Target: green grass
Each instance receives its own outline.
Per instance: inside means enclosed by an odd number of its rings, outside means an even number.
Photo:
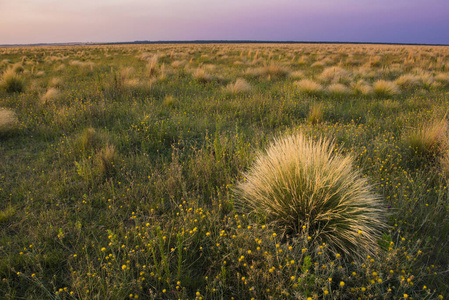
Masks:
[[[414,299],[434,299],[448,295],[447,281],[449,220],[447,151],[439,146],[436,156],[433,145],[426,142],[429,120],[445,120],[449,104],[446,65],[435,58],[449,55],[448,47],[353,45],[318,45],[242,44],[238,45],[141,45],[65,47],[1,48],[0,73],[16,67],[23,88],[16,92],[0,87],[0,107],[9,114],[2,117],[0,143],[0,298],[5,299],[179,299],[308,299],[383,299],[403,299],[405,294]],[[320,137],[335,141],[335,154],[353,157],[352,168],[383,202],[379,212],[387,225],[365,245],[375,254],[368,254],[361,248],[357,259],[345,258],[343,245],[338,256],[331,242],[317,243],[301,230],[289,231],[288,226],[238,210],[235,188],[257,164],[257,154],[268,148],[276,136],[295,135],[298,131],[316,142]],[[400,76],[418,73],[420,85],[414,79]],[[447,145],[440,137],[436,137],[438,145]],[[286,219],[293,217],[285,210]]]

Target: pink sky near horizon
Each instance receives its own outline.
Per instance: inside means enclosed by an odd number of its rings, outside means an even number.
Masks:
[[[275,1],[257,0],[230,0],[226,1],[208,0],[89,0],[70,1],[66,0],[0,0],[0,44],[16,44],[74,42],[117,42],[141,40],[239,40],[372,42],[449,44],[449,0],[322,0],[318,1],[306,0],[281,0]]]

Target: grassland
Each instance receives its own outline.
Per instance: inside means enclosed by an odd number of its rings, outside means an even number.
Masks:
[[[448,295],[449,269],[449,135],[447,122],[449,105],[449,48],[424,46],[283,44],[145,45],[8,48],[0,48],[0,299],[370,299],[442,299]],[[305,227],[293,233],[274,223],[235,207],[236,188],[261,152],[277,137],[301,133],[313,140],[324,138],[334,141],[337,153],[352,156],[353,164],[383,203],[383,216],[387,224],[373,248],[377,253],[355,259],[330,250],[327,244],[314,243],[313,234]]]

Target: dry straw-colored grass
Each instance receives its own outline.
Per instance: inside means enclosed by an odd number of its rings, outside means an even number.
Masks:
[[[50,79],[48,83],[48,87],[53,88],[61,88],[63,87],[63,83],[64,83],[62,79],[58,77],[54,77]]]
[[[323,91],[323,86],[320,84],[310,79],[304,79],[294,83],[297,87],[300,92],[304,94],[311,95],[316,95],[314,96],[320,95]]]
[[[260,76],[264,76],[270,79],[272,78],[283,77],[287,76],[290,72],[288,68],[282,65],[277,63],[271,62],[271,63],[261,67],[248,69],[246,72],[247,75],[256,77]]]
[[[419,87],[423,84],[422,83],[419,76],[418,76],[414,74],[406,74],[402,75],[393,82],[398,85],[400,87],[406,89],[411,89]]]
[[[329,85],[326,90],[327,90],[327,93],[333,96],[341,97],[342,96],[346,96],[351,94],[351,90],[345,85],[340,83],[334,83],[330,85]]]
[[[227,85],[226,89],[225,89],[227,93],[232,94],[240,94],[250,92],[252,89],[251,85],[244,79],[243,78],[239,78],[234,82],[236,83],[231,83]]]
[[[288,76],[289,78],[296,79],[300,79],[304,78],[305,75],[304,72],[299,70],[300,71],[294,71],[289,73]]]
[[[87,69],[93,70],[95,63],[94,62],[86,61],[73,60],[68,63],[72,66],[74,66]]]
[[[298,134],[276,139],[265,152],[259,153],[252,168],[244,175],[244,180],[239,183],[236,188],[236,206],[239,210],[247,211],[263,220],[277,224],[280,228],[284,228],[287,233],[308,235],[316,245],[327,244],[334,252],[346,254],[350,258],[366,257],[367,253],[373,255],[377,249],[377,241],[381,235],[381,229],[385,227],[383,220],[384,216],[384,211],[379,197],[373,194],[366,178],[353,168],[353,158],[334,151],[334,143],[326,139],[315,141],[308,139],[302,134]]]
[[[433,78],[438,82],[439,82],[443,85],[449,85],[449,73],[439,73]]]
[[[159,56],[155,55],[149,58],[148,59],[147,68],[149,76],[152,77],[156,77],[159,73],[159,66],[158,64]]]
[[[389,97],[397,95],[399,95],[401,92],[399,88],[394,82],[383,80],[377,80],[373,85],[373,89],[376,96],[383,97]]]
[[[202,83],[207,83],[211,81],[212,80],[212,76],[206,72],[207,71],[203,68],[199,68],[195,70],[192,75],[194,79]]]
[[[339,67],[333,66],[334,67],[329,67],[323,70],[323,71],[318,77],[321,81],[326,82],[338,83],[339,82],[349,82],[351,79],[351,73],[348,71],[344,69]]]
[[[360,80],[351,84],[351,89],[352,89],[354,94],[356,95],[360,95],[367,96],[371,95],[374,93],[374,89],[365,81],[364,80]]]
[[[97,153],[96,157],[97,159],[98,169],[101,175],[106,176],[112,176],[115,170],[115,166],[114,165],[118,157],[118,156],[113,145],[107,145]]]
[[[439,120],[433,120],[428,122],[424,124],[420,127],[412,130],[406,134],[405,139],[411,150],[415,154],[423,157],[432,158],[438,156],[442,156],[446,151],[449,147],[448,131],[449,127],[448,123],[444,117],[443,119]]]
[[[19,75],[11,68],[8,68],[2,75],[0,82],[0,88],[4,89],[6,92],[11,93],[22,92],[24,89],[24,82],[23,78]]]
[[[41,97],[42,102],[45,104],[56,100],[60,97],[60,93],[58,89],[56,88],[49,88],[46,93]]]
[[[309,109],[308,117],[307,118],[309,122],[313,125],[317,124],[323,121],[324,119],[324,106],[320,103],[318,104],[313,104]]]
[[[16,128],[18,124],[18,120],[17,116],[14,111],[4,108],[0,108],[0,135],[3,135],[9,132],[15,128]]]

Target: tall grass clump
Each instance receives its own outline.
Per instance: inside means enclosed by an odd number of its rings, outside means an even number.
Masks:
[[[273,62],[270,62],[272,63],[266,65],[260,69],[262,75],[277,77],[284,77],[288,75],[289,74],[289,70],[285,67],[279,64],[277,64]]]
[[[331,95],[337,97],[346,96],[351,94],[351,90],[346,86],[344,84],[338,83],[333,83],[327,87],[327,92]]]
[[[402,75],[394,81],[395,83],[396,84],[402,88],[407,89],[411,89],[415,88],[420,87],[422,83],[421,82],[419,76],[411,74],[406,74]]]
[[[16,128],[18,124],[18,120],[16,115],[14,111],[8,109],[2,108],[0,108],[0,136],[5,135],[9,132]]]
[[[12,69],[10,68],[4,72],[0,81],[0,87],[4,89],[6,92],[11,93],[22,92],[24,89],[24,82],[23,78],[19,75]]]
[[[308,117],[307,117],[309,122],[313,125],[315,125],[323,121],[324,119],[324,106],[320,103],[318,104],[313,104],[309,109]]]
[[[232,94],[240,94],[250,92],[252,89],[251,85],[244,79],[242,78],[238,78],[235,83],[231,83],[227,85],[226,90],[227,93]]]
[[[312,80],[308,79],[304,79],[294,83],[302,94],[318,96],[319,95],[323,92],[323,86],[318,83]]]
[[[58,89],[51,87],[53,88],[49,88],[45,94],[41,97],[42,102],[45,104],[53,101],[59,98],[60,97],[60,93]]]
[[[374,92],[373,88],[365,81],[363,80],[359,80],[359,81],[351,83],[351,87],[355,95],[359,95],[368,96],[373,94]]]
[[[244,176],[244,180],[236,186],[236,207],[242,210],[246,210],[262,219],[276,224],[290,234],[302,234],[308,236],[311,241],[318,245],[327,244],[333,252],[346,254],[348,258],[356,258],[368,254],[375,254],[377,247],[376,242],[381,235],[381,229],[384,228],[382,204],[379,197],[371,192],[371,187],[358,171],[353,169],[353,158],[334,151],[335,149],[333,142],[323,138],[318,141],[308,140],[303,133],[276,139],[265,152],[258,155],[253,166]]]
[[[339,67],[333,66],[334,67],[329,67],[323,70],[323,72],[319,75],[319,79],[324,82],[330,82],[334,83],[339,82],[346,82],[350,81],[351,77],[351,76],[350,72],[346,70]]]
[[[274,78],[278,78],[285,77],[290,73],[289,69],[282,65],[272,62],[269,64],[265,64],[264,66],[256,68],[251,68],[246,71],[246,74],[254,77],[265,76],[269,79]]]
[[[195,70],[192,75],[194,79],[195,79],[199,82],[203,83],[207,83],[211,81],[212,80],[212,76],[205,71],[207,70],[200,68],[199,68]]]
[[[376,96],[381,97],[389,97],[394,96],[400,94],[400,90],[398,86],[393,82],[384,80],[377,80],[373,85],[373,89]]]
[[[427,123],[423,125],[419,128],[412,130],[405,138],[408,145],[413,154],[423,157],[431,158],[442,155],[448,147],[448,122],[444,119],[440,120],[434,120]]]
[[[115,170],[115,166],[114,165],[116,161],[118,156],[113,145],[107,145],[97,153],[98,163],[98,167],[100,174],[104,175],[105,176],[112,176]]]

